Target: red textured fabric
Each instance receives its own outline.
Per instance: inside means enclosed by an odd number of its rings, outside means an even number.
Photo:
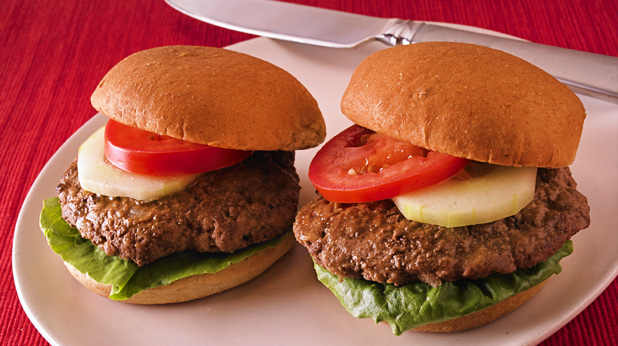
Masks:
[[[95,114],[89,103],[90,94],[107,70],[130,53],[151,47],[173,44],[192,44],[222,47],[253,37],[200,23],[173,10],[161,0],[127,1],[123,0],[90,1],[76,0],[1,0],[0,5],[0,173],[2,180],[0,187],[0,245],[3,250],[0,254],[0,345],[47,345],[46,341],[27,318],[17,298],[11,267],[11,255],[14,226],[21,206],[33,182],[44,165],[67,138]],[[618,2],[614,0],[563,0],[549,1],[527,0],[516,1],[478,0],[462,1],[440,0],[400,0],[382,1],[360,0],[293,0],[293,2],[375,16],[457,23],[489,29],[513,35],[536,42],[609,55],[618,56]],[[616,345],[618,337],[618,281],[615,280],[602,295],[572,321],[541,344],[545,346],[570,345]]]

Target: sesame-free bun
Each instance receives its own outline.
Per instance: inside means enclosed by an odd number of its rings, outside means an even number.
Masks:
[[[566,166],[573,162],[579,143],[586,111],[579,98],[567,87],[546,72],[519,58],[501,51],[477,45],[447,42],[427,42],[389,48],[372,54],[357,67],[346,90],[341,103],[342,112],[355,123],[372,130],[432,150],[477,161],[510,166],[530,166],[554,168]]]
[[[231,265],[227,268],[212,274],[204,274],[196,275],[175,281],[168,285],[147,289],[121,302],[136,304],[164,304],[184,302],[209,296],[232,288],[247,282],[261,274],[286,253],[295,243],[294,237],[289,234],[284,237],[283,241],[275,246],[269,247],[237,263]],[[97,282],[68,263],[63,262],[74,278],[91,291],[103,297],[109,297],[112,286],[103,284]]]
[[[414,331],[425,332],[450,332],[466,330],[484,325],[497,319],[511,312],[528,301],[541,290],[548,280],[545,280],[539,284],[519,293],[514,296],[476,312],[465,316],[446,321],[427,324],[413,329]]]
[[[249,55],[225,49],[199,46],[165,46],[137,52],[122,60],[105,75],[91,97],[92,104],[98,111],[119,122],[153,132],[189,141],[218,147],[245,150],[294,150],[315,147],[323,141],[325,136],[325,124],[316,101],[299,81],[287,72],[272,64]]]

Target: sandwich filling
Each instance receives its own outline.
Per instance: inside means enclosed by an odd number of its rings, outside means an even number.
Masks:
[[[168,255],[186,250],[195,250],[199,252],[232,252],[276,237],[291,229],[297,208],[299,192],[299,179],[294,167],[294,152],[258,152],[236,165],[202,174],[188,188],[152,201],[144,201],[126,197],[109,197],[90,192],[82,188],[79,182],[77,163],[73,163],[62,178],[57,190],[62,210],[62,217],[84,237],[103,250],[107,255],[116,256],[136,263],[141,266]]]
[[[513,272],[520,268],[530,268],[552,256],[571,237],[590,223],[589,207],[586,198],[579,192],[568,168],[538,170],[534,199],[517,214],[489,223],[450,228],[427,224],[406,219],[391,199],[366,203],[352,204],[330,202],[320,197],[303,207],[297,216],[294,230],[297,240],[306,247],[316,263],[333,274],[343,278],[363,279],[376,282],[403,285],[421,281],[438,288],[444,281],[483,278],[491,274],[505,274]]]

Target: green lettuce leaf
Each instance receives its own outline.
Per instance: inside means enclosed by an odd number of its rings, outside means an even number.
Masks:
[[[116,257],[107,255],[88,240],[81,237],[78,231],[70,226],[61,216],[61,208],[58,198],[54,197],[44,201],[40,217],[40,227],[53,251],[81,272],[86,274],[99,283],[112,285],[110,298],[116,300],[124,300],[146,289],[167,285],[177,280],[194,275],[217,272],[243,260],[264,249],[278,245],[287,236],[291,236],[290,232],[269,241],[251,246],[233,253],[202,253],[189,250],[164,257],[144,266],[140,267],[133,262]]]
[[[561,272],[560,260],[573,252],[573,244],[569,239],[553,257],[529,269],[519,270],[509,275],[495,274],[484,279],[472,280],[460,280],[453,282],[444,282],[439,288],[421,282],[400,286],[372,282],[360,279],[341,278],[330,273],[319,265],[314,265],[319,280],[333,292],[347,311],[356,318],[372,318],[376,323],[385,322],[391,326],[393,334],[399,335],[405,331],[427,324],[458,318],[483,309],[515,295],[544,281],[551,276]]]

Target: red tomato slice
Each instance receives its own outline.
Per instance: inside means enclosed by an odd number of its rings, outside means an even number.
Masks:
[[[411,144],[391,138],[356,125],[354,125],[334,137],[321,148],[312,161],[309,168],[309,179],[324,198],[330,201],[345,203],[360,203],[390,198],[443,181],[455,174],[467,164],[468,160],[420,148]]]
[[[210,171],[230,166],[243,160],[251,155],[252,151],[245,151],[217,148],[206,145],[184,141],[163,135],[159,135],[143,130],[125,125],[109,119],[105,131],[105,155],[110,162],[119,168],[133,173],[160,176],[182,174],[192,174]]]

